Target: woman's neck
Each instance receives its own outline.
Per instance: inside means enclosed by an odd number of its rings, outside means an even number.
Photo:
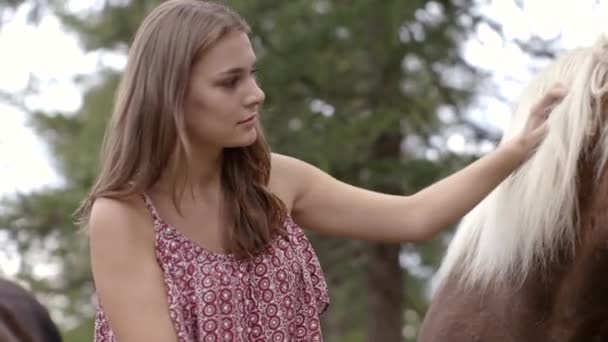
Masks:
[[[154,187],[156,192],[172,194],[176,190],[183,190],[184,195],[191,195],[195,198],[202,198],[217,197],[217,193],[221,190],[221,183],[223,159],[223,150],[213,151],[199,151],[198,149],[192,151],[191,159],[188,161],[185,160],[179,161],[172,158],[169,163],[169,166]]]

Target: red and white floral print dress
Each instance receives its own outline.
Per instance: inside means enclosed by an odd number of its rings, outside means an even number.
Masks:
[[[247,260],[240,260],[231,255],[212,253],[193,242],[159,217],[149,198],[143,196],[154,221],[156,240],[156,258],[163,271],[170,315],[180,342],[200,342],[223,341],[247,342],[288,341],[323,341],[319,317],[330,304],[326,285],[318,259],[309,241],[301,229],[288,217],[285,223],[287,237],[277,239],[255,257]],[[95,322],[95,342],[122,342],[116,340],[100,303]]]

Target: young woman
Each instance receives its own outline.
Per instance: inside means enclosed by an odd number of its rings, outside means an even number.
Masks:
[[[256,57],[248,37],[249,27],[235,12],[219,4],[190,0],[171,0],[154,9],[142,23],[132,46],[106,139],[100,176],[81,208],[83,222],[89,229],[93,275],[100,303],[96,324],[96,341],[322,341],[319,316],[328,305],[327,289],[317,258],[300,225],[322,233],[349,238],[393,242],[426,240],[463,216],[534,152],[546,134],[545,111],[563,96],[564,90],[557,86],[537,104],[520,133],[494,151],[458,173],[411,196],[396,196],[372,192],[342,183],[313,166],[294,158],[270,153],[258,121],[264,96],[254,77]]]

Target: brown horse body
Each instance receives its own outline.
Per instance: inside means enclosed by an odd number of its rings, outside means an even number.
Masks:
[[[605,210],[586,233],[578,247],[579,252],[572,258],[565,258],[555,262],[543,273],[539,271],[532,272],[523,285],[503,284],[492,284],[488,289],[470,288],[462,287],[456,278],[447,278],[436,294],[423,323],[419,337],[419,342],[534,342],[538,341],[565,342],[595,342],[608,341],[608,214]]]
[[[582,58],[586,52],[570,56],[571,67],[565,68],[568,79],[593,73],[598,88],[603,84],[604,94],[599,102],[596,97],[589,107],[601,104],[589,126],[574,128],[573,121],[557,134],[567,135],[568,129],[585,130],[585,143],[581,145],[582,152],[576,159],[574,205],[576,213],[572,226],[574,232],[567,243],[558,242],[550,258],[542,260],[532,258],[521,280],[516,272],[505,272],[508,276],[500,278],[499,263],[485,263],[496,266],[491,277],[478,276],[486,282],[478,286],[462,277],[462,270],[482,264],[491,254],[484,254],[485,259],[478,254],[475,265],[467,258],[445,258],[449,261],[423,322],[418,338],[419,342],[597,342],[608,341],[608,172],[606,164],[598,163],[598,151],[605,157],[608,146],[608,132],[605,127],[608,117],[608,65],[593,66]],[[540,178],[551,175],[552,170],[565,167],[556,157],[553,164],[537,164],[535,168],[543,173],[524,173],[519,184],[506,189],[521,189],[527,187],[535,192]],[[502,202],[506,197],[495,197],[495,207],[485,207],[480,210],[508,213],[506,222],[520,211],[544,212],[546,203],[536,203],[534,208],[525,205]],[[472,240],[460,239],[454,250],[461,255],[479,250],[480,245],[469,244]],[[578,120],[580,106],[571,105],[556,120],[568,117]],[[526,243],[526,228],[505,225],[505,230],[516,231],[520,245]],[[501,252],[501,240],[476,240],[485,243],[492,242],[490,251]],[[608,58],[608,39],[596,54]],[[577,84],[581,93],[587,92],[581,86],[589,83],[588,78]],[[553,195],[552,189],[538,189],[540,193]],[[493,233],[493,226],[482,226],[481,229]],[[559,142],[562,136],[556,135],[552,143]],[[561,231],[559,226],[548,226],[555,231]],[[503,240],[505,249],[512,240]],[[588,69],[578,69],[578,65],[587,65]],[[475,227],[465,225],[464,229]],[[542,247],[550,246],[548,241]],[[502,251],[512,252],[513,248]]]
[[[558,342],[591,342],[608,341],[608,177],[602,177],[603,181],[597,184],[591,174],[580,178],[581,190],[579,200],[581,211],[580,229],[573,255],[564,249],[562,256],[552,261],[544,271],[538,269],[532,270],[522,285],[515,282],[511,283],[492,284],[486,289],[463,287],[456,277],[447,277],[436,293],[425,318],[419,337],[419,342],[472,342],[476,341],[507,342],[545,341]]]
[[[51,319],[46,309],[26,290],[12,282],[0,279],[0,342],[61,342],[61,336],[56,326]]]
[[[538,268],[532,270],[522,284],[515,282],[494,283],[484,289],[464,286],[455,274],[447,277],[435,294],[420,331],[419,342],[474,342],[478,341],[499,342],[599,342],[608,341],[608,174],[600,178],[601,182],[595,182],[592,165],[581,163],[578,172],[580,220],[573,254],[566,248],[543,270]]]

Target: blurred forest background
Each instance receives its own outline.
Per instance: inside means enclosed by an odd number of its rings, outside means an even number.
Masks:
[[[252,38],[259,57],[259,78],[268,98],[262,119],[273,150],[309,161],[344,181],[369,189],[398,194],[411,194],[468,163],[487,151],[500,139],[500,132],[469,115],[479,93],[497,97],[487,71],[478,69],[463,57],[463,44],[475,38],[481,26],[501,37],[504,26],[485,15],[481,8],[490,1],[458,0],[226,0],[249,21],[253,29]],[[80,75],[74,79],[83,93],[82,107],[75,112],[40,111],[25,107],[32,127],[48,146],[55,167],[63,179],[60,187],[48,187],[4,197],[0,214],[0,226],[21,256],[17,274],[13,275],[30,288],[49,307],[64,334],[65,342],[92,341],[95,297],[89,265],[86,237],[78,233],[71,216],[96,175],[98,151],[121,70],[102,66],[94,74]],[[429,286],[450,236],[450,231],[428,243],[392,245],[330,239],[311,235],[329,283],[332,304],[323,321],[325,338],[328,342],[415,341],[417,328],[428,306]],[[43,15],[57,15],[67,33],[74,36],[85,51],[103,51],[124,55],[144,15],[161,0],[99,1],[87,11],[72,12],[67,0],[0,0],[3,24],[11,20],[11,14],[26,5],[33,26]],[[531,36],[526,40],[510,41],[532,58],[548,59],[556,52],[555,42]],[[30,88],[18,94],[2,93],[1,101],[23,106],[20,96],[37,91],[34,77]],[[472,148],[457,152],[449,148],[447,141],[455,132]],[[40,277],[33,270],[40,261],[52,266],[52,274]]]

